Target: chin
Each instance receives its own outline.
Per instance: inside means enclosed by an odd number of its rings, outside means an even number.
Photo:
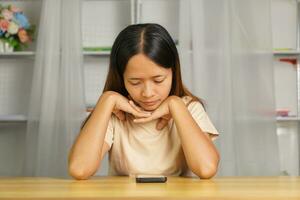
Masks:
[[[147,111],[153,111],[159,107],[159,105],[155,105],[153,106],[142,106],[143,109]]]
[[[162,102],[159,102],[153,105],[148,105],[150,106],[145,105],[142,103],[137,103],[137,105],[147,111],[153,111],[159,107],[161,103]]]

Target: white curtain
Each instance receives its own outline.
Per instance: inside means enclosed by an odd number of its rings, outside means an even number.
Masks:
[[[80,0],[44,0],[41,15],[38,36],[36,55],[32,85],[27,127],[26,144],[26,154],[24,162],[24,175],[29,176],[48,176],[67,177],[67,159],[70,148],[79,130],[80,124],[85,115],[82,60],[81,41],[81,29],[80,25],[81,19],[81,4]]]
[[[207,111],[220,132],[220,136],[216,142],[221,155],[220,167],[218,175],[222,176],[249,175],[279,175],[279,162],[278,143],[276,134],[275,105],[272,58],[270,6],[270,0],[181,0],[180,5],[180,17],[179,44],[183,77],[188,86],[197,95],[205,100]]]

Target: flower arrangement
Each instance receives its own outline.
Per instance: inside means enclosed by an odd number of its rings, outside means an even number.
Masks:
[[[32,42],[35,30],[35,26],[30,24],[28,21],[27,17],[23,14],[22,10],[18,8],[13,5],[10,5],[4,6],[0,4],[0,41],[6,43],[16,51],[24,49],[22,48],[24,47],[28,47],[28,44]]]

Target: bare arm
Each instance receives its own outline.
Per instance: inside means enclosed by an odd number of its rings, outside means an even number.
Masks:
[[[90,118],[82,129],[73,146],[70,152],[69,157],[69,171],[70,175],[77,179],[86,179],[93,175],[99,167],[103,158],[105,154],[109,149],[109,145],[104,142],[105,134],[107,130],[108,124],[115,105],[113,97],[110,93],[111,92],[107,92],[102,94]]]
[[[104,156],[109,150],[109,145],[104,141],[108,126],[112,113],[114,113],[120,120],[124,120],[125,116],[124,112],[129,113],[137,117],[146,117],[152,114],[151,113],[137,109],[131,106],[128,99],[120,94],[116,92],[111,91],[107,91],[102,94],[91,116],[82,129],[73,146],[70,152],[69,157],[69,171],[70,175],[77,179],[87,179],[94,174],[99,167]]]
[[[177,97],[171,99],[169,105],[170,112],[173,118],[180,137],[181,138],[182,146],[186,159],[187,163],[189,167],[195,174],[201,178],[210,178],[215,175],[217,171],[219,160],[219,156],[218,152],[210,138],[207,133],[203,132],[195,121],[182,100]]]

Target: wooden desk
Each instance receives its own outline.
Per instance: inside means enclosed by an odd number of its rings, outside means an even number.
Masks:
[[[226,199],[230,200],[237,199],[262,199],[266,200],[281,199],[285,200],[287,199],[300,200],[300,177],[220,177],[208,180],[201,180],[197,178],[168,177],[168,183],[135,183],[134,177],[95,177],[89,180],[80,181],[64,179],[50,178],[19,178],[0,178],[0,199],[137,199],[195,199],[216,200]]]

